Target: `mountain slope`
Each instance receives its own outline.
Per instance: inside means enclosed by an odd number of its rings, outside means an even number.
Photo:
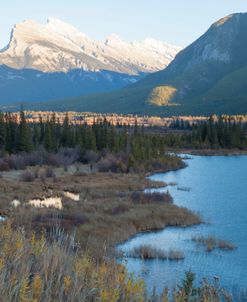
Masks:
[[[200,38],[178,54],[175,60],[164,70],[149,76],[140,84],[153,86],[170,84],[178,90],[171,100],[182,104],[187,102],[191,103],[192,99],[196,98],[203,99],[204,94],[228,74],[233,72],[241,68],[247,64],[247,14],[235,14],[224,18],[213,24],[207,32]],[[225,97],[222,93],[221,97]]]
[[[48,104],[39,105],[43,107],[54,108],[61,105],[64,110],[72,109],[77,110],[108,111],[114,112],[148,114],[170,115],[223,113],[232,114],[243,113],[247,113],[247,39],[247,14],[241,13],[228,16],[218,21],[211,26],[208,31],[192,44],[180,52],[168,67],[161,71],[149,75],[142,80],[120,91],[105,95],[76,98],[71,100],[63,100]]]
[[[65,73],[61,72],[47,73],[31,69],[26,69],[18,70],[10,68],[6,66],[0,66],[0,104],[8,104],[21,103],[57,99],[57,98],[74,97],[80,95],[85,95],[97,92],[103,92],[116,90],[141,79],[144,75],[141,74],[137,76],[101,70],[101,72],[84,71],[79,69],[75,69]]]

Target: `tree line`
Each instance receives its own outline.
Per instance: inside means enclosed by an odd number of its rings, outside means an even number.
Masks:
[[[138,160],[156,158],[165,153],[165,145],[164,141],[160,135],[145,134],[144,128],[136,125],[131,128],[127,126],[116,127],[105,120],[96,122],[91,126],[86,124],[78,125],[71,124],[67,113],[62,123],[56,119],[55,112],[50,119],[48,118],[44,121],[40,116],[39,123],[28,123],[23,111],[21,111],[18,119],[16,115],[9,113],[0,113],[0,149],[2,154],[6,153],[10,154],[24,152],[30,152],[36,150],[41,147],[47,151],[56,153],[61,148],[80,148],[81,154],[84,154],[88,149],[97,152],[107,150],[113,153],[122,152]]]
[[[135,127],[129,127],[125,125],[117,127],[106,121],[97,121],[91,126],[86,124],[76,125],[71,124],[67,113],[62,123],[57,119],[55,113],[44,121],[40,116],[39,123],[28,123],[23,111],[21,111],[18,119],[16,115],[9,113],[0,113],[0,150],[1,154],[9,154],[34,151],[41,147],[50,152],[55,153],[62,148],[79,148],[82,155],[88,150],[98,152],[103,150],[107,150],[113,153],[123,152],[134,159],[143,160],[158,158],[164,154],[167,147],[216,148],[244,148],[247,146],[246,131],[246,124],[239,122],[233,121],[229,118],[218,117],[216,120],[212,115],[207,122],[195,124],[191,126],[182,124],[182,128],[176,127],[187,131],[181,133],[161,134],[156,134],[151,131],[145,131],[144,127],[139,127],[136,122]]]
[[[218,117],[214,116],[210,116],[206,122],[196,123],[191,125],[187,122],[183,122],[176,120],[172,127],[177,130],[182,130],[185,132],[181,134],[171,134],[166,137],[166,145],[170,147],[179,147],[183,148],[187,147],[194,148],[236,148],[243,149],[247,147],[247,140],[246,136],[247,128],[245,122],[237,121],[229,117],[220,116]]]

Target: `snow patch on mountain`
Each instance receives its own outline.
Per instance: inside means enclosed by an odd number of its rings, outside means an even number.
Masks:
[[[95,41],[91,39],[71,25],[53,17],[48,19],[46,24],[40,24],[33,20],[27,20],[14,26],[9,43],[0,53],[0,63],[16,69],[24,69],[22,68],[36,69],[45,72],[55,72],[59,71],[66,72],[73,69],[81,69],[85,71],[94,71],[105,70],[136,75],[134,74],[153,72],[164,69],[182,48],[149,38],[141,42],[129,42],[123,41],[120,37],[115,34],[110,35],[103,41]]]

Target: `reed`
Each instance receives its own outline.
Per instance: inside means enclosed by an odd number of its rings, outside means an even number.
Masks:
[[[232,250],[236,249],[236,246],[232,243],[226,240],[219,239],[215,237],[211,236],[205,236],[207,237],[201,236],[196,236],[198,237],[193,237],[192,240],[198,244],[204,246],[207,252],[210,252],[216,249],[228,250]]]
[[[185,259],[184,258],[184,254],[180,251],[175,250],[165,251],[159,248],[156,248],[150,245],[142,245],[133,249],[128,253],[127,254],[128,257],[135,258],[140,258],[146,260],[158,259],[161,260],[176,260],[176,261]]]

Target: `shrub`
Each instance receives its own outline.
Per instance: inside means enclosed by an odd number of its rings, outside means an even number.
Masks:
[[[157,203],[172,203],[173,201],[172,197],[169,192],[165,193],[155,192],[133,192],[131,195],[132,202],[136,204],[140,204]]]
[[[84,153],[86,154],[84,154],[82,159],[84,163],[90,163],[90,164],[94,163],[98,161],[99,157],[98,153],[96,153],[96,152],[92,150],[89,150]]]
[[[40,175],[40,179],[44,184],[46,180],[46,176],[45,173],[41,173]]]
[[[63,214],[62,212],[61,217],[60,219],[69,221],[71,224],[76,225],[81,225],[87,223],[89,221],[87,217],[84,214],[75,212],[76,213],[69,213]]]
[[[55,183],[59,182],[59,179],[54,173],[53,178],[53,182]]]
[[[55,176],[55,174],[52,168],[51,167],[47,167],[45,171],[45,177],[50,178]]]
[[[60,162],[60,165],[65,165],[67,166],[73,164],[79,160],[80,158],[80,149],[78,148],[62,148],[58,150],[57,156]]]
[[[9,164],[2,159],[0,159],[0,171],[6,171],[10,170]]]
[[[11,170],[19,170],[24,169],[28,166],[27,165],[24,159],[23,155],[19,154],[20,155],[13,154],[11,155],[7,155],[5,158],[5,160],[8,164]]]
[[[40,165],[44,164],[46,155],[46,153],[47,152],[38,150],[30,153],[26,153],[24,152],[19,154],[15,154],[7,155],[4,159],[9,165],[11,170],[12,169],[17,170],[24,169],[28,166],[33,166]]]
[[[28,170],[26,171],[24,171],[21,175],[20,179],[22,180],[20,181],[29,182],[33,182],[35,178],[34,174],[30,171]]]
[[[46,158],[46,162],[45,163],[50,166],[60,167],[58,166],[63,165],[63,163],[60,157],[55,154],[49,153],[51,154],[48,154]]]
[[[36,170],[35,168],[34,176],[35,178],[39,178],[39,168],[37,168]]]
[[[109,160],[111,159],[101,159],[97,165],[99,172],[116,172],[118,169],[117,163],[114,161]]]
[[[125,204],[121,204],[117,206],[116,206],[113,208],[111,213],[113,214],[111,215],[119,215],[128,211],[129,211],[129,207]]]
[[[97,167],[100,173],[101,172],[108,172],[117,173],[126,172],[126,166],[124,163],[124,162],[110,154],[109,154],[104,158],[103,158],[98,162]]]
[[[46,151],[42,150],[38,150],[30,153],[25,153],[21,154],[22,157],[26,166],[33,166],[40,165],[44,164],[45,160]]]
[[[37,228],[40,224],[40,228],[45,229],[50,232],[51,227],[55,225],[59,225],[62,229],[67,230],[71,230],[71,227],[83,225],[89,221],[87,217],[84,214],[75,212],[69,213],[63,212],[65,211],[59,212],[55,210],[48,209],[41,209],[38,214],[34,215],[32,219],[32,224],[35,229],[35,227]]]
[[[76,148],[60,148],[56,154],[52,153],[46,154],[45,163],[45,164],[57,167],[64,166],[68,166],[72,164],[73,164],[79,160],[80,156],[79,150]]]

